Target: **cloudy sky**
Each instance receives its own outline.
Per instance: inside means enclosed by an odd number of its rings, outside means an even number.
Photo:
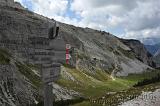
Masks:
[[[30,10],[48,17],[50,18],[54,18],[55,20],[60,21],[64,23],[71,24],[76,26],[85,27],[106,31],[112,33],[117,36],[119,37],[132,38],[137,38],[160,37],[160,0],[14,0],[19,2],[24,6]]]

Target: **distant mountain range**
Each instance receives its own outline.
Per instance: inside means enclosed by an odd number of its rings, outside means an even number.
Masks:
[[[146,48],[152,55],[156,55],[155,54],[160,48],[160,43],[153,45],[145,45]]]
[[[160,67],[160,43],[153,45],[145,45],[146,49],[153,55],[153,59],[154,61],[157,65],[157,67]]]
[[[155,45],[159,43],[160,43],[160,37],[155,37],[157,38],[139,38],[138,40],[142,41],[140,42],[143,43],[145,45]]]
[[[160,49],[159,49],[154,56],[154,61],[157,63],[157,67],[160,67]]]
[[[158,56],[160,53],[160,49],[158,49],[158,50],[154,55],[154,56]]]

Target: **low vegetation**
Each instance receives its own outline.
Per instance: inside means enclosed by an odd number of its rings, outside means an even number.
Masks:
[[[80,103],[72,105],[75,106],[116,106],[120,105],[120,104],[133,99],[136,98],[144,92],[154,91],[158,88],[160,88],[160,83],[156,83],[154,84],[146,85],[142,87],[134,88],[132,87],[128,89],[116,92],[112,92],[108,93],[105,94],[100,97],[93,98],[89,98],[88,101],[84,101]]]
[[[18,71],[19,71],[27,78],[31,81],[34,86],[35,84],[35,87],[39,88],[42,84],[40,77],[37,75],[32,71],[33,67],[33,66],[20,63],[21,62],[16,62],[16,66],[18,67]]]
[[[82,71],[74,69],[70,69],[66,67],[67,72],[72,75],[72,76],[74,79],[74,81],[63,78],[63,75],[57,82],[57,83],[63,86],[69,88],[67,89],[72,89],[81,93],[84,94],[85,97],[95,97],[99,95],[99,96],[105,94],[107,92],[114,91],[118,91],[130,88],[133,84],[133,82],[125,79],[120,78],[116,78],[116,80],[114,81],[109,77],[111,76],[104,71],[98,70],[97,71],[95,74],[90,74],[85,72],[87,71]]]
[[[122,53],[129,58],[134,59],[135,59],[136,56],[135,55],[133,52],[129,50],[125,50],[120,47],[117,49]]]
[[[54,106],[69,106],[74,104],[79,103],[83,101],[87,101],[83,98],[78,98],[70,100],[65,100],[55,101],[53,102]],[[36,105],[39,106],[43,106],[45,104],[42,102],[40,102]]]
[[[133,99],[137,97],[144,92],[154,91],[158,88],[160,88],[160,81],[158,80],[156,81],[151,80],[155,83],[153,83],[151,82],[150,84],[148,83],[145,85],[137,87],[132,87],[139,82],[143,81],[145,79],[149,78],[153,78],[155,80],[159,77],[160,72],[159,70],[155,70],[153,71],[145,72],[141,74],[131,74],[127,77],[122,77],[117,79],[120,80],[124,80],[123,84],[128,85],[128,87],[121,89],[115,90],[115,88],[112,89],[114,90],[107,91],[100,96],[90,96],[92,97],[88,98],[88,101],[84,101],[80,103],[73,105],[74,106],[103,106],[101,105],[110,106],[116,106],[126,101],[132,100]],[[114,87],[114,83],[111,83],[110,87],[113,84]],[[106,88],[107,90],[107,85]],[[117,87],[116,85],[115,87]]]
[[[10,63],[10,59],[11,55],[10,54],[7,50],[0,48],[0,64],[9,64]]]
[[[160,74],[157,74],[157,75],[149,79],[145,79],[141,81],[134,85],[134,87],[137,87],[146,85],[158,82],[160,82]]]

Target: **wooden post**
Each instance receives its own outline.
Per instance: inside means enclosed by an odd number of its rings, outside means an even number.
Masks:
[[[52,85],[49,83],[44,83],[44,106],[53,106],[53,98],[52,89]]]

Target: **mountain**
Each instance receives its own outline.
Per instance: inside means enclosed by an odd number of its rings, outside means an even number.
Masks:
[[[54,56],[50,56],[47,58],[43,58],[44,65],[49,63],[44,62],[50,60],[55,60],[60,56],[55,52],[64,50],[65,44],[69,43],[72,47],[70,65],[66,65],[64,59],[55,61],[62,64],[61,69],[61,73],[60,79],[50,84],[53,86],[53,91],[56,100],[63,100],[85,98],[93,97],[104,93],[106,90],[111,91],[115,90],[116,91],[126,89],[134,83],[131,81],[127,81],[120,78],[127,76],[131,74],[138,74],[154,69],[152,68],[154,65],[151,56],[146,50],[143,45],[143,44],[136,40],[127,40],[118,38],[111,34],[107,32],[95,30],[88,28],[82,28],[73,26],[58,22],[59,26],[59,37],[55,40],[48,39],[49,35],[53,32],[53,25],[55,24],[55,20],[37,14],[27,10],[17,3],[12,0],[1,0],[0,3],[0,71],[0,105],[25,106],[39,103],[43,101],[42,85],[41,76],[41,69],[33,61],[39,62],[40,60],[34,58],[33,52],[35,53],[42,52],[46,54],[54,54]],[[65,56],[65,52],[61,57]],[[53,50],[53,53],[48,51]],[[37,45],[34,45],[35,41]]]
[[[153,45],[145,45],[146,49],[153,55],[153,59],[154,61],[157,65],[157,67],[160,67],[160,55],[159,57],[160,53],[160,43]]]
[[[141,42],[142,43],[145,45],[154,45],[160,43],[160,37],[151,38],[153,37],[149,38],[141,38],[139,39]]]
[[[154,66],[155,68],[155,64],[152,59],[152,55],[147,51],[145,47],[140,41],[132,39],[128,40],[121,39],[122,42],[130,47],[136,55],[137,60],[138,59],[144,63],[149,65],[150,66]]]
[[[157,67],[160,67],[160,48],[155,54],[153,58],[154,58],[154,60],[157,65]]]
[[[154,56],[158,56],[160,53],[160,47],[155,54]]]
[[[146,48],[152,55],[156,55],[155,54],[160,48],[160,43],[153,45],[145,45]]]

